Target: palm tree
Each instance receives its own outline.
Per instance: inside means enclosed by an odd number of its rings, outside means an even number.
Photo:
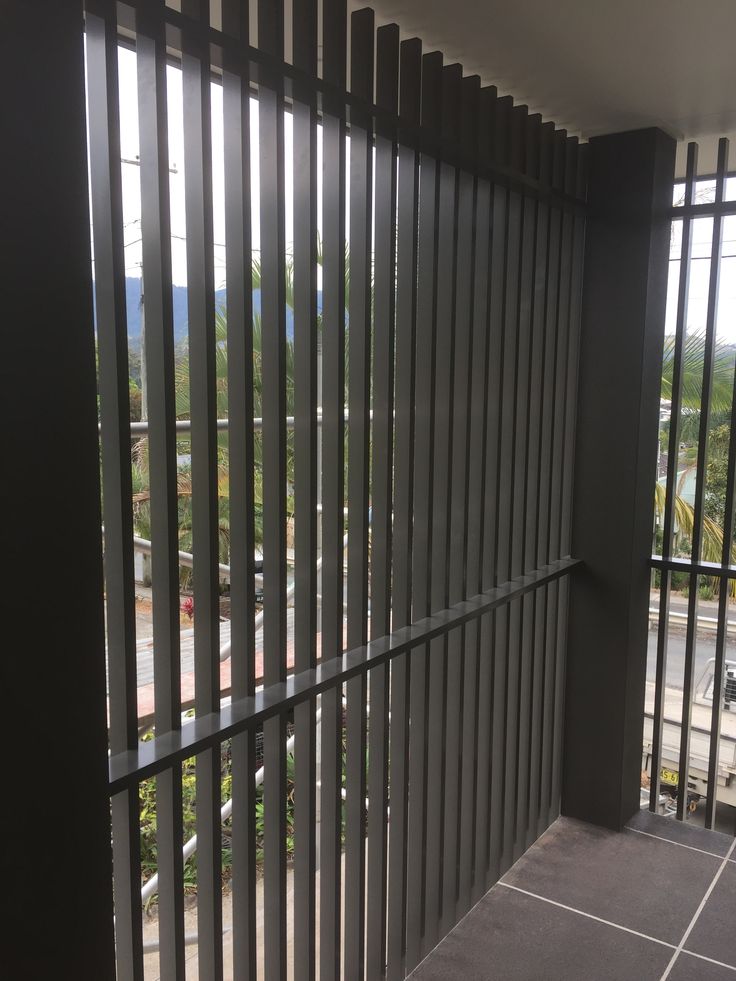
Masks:
[[[682,536],[692,539],[694,527],[694,508],[679,494],[687,474],[696,466],[699,434],[702,390],[705,356],[705,335],[703,331],[693,331],[686,334],[683,363],[681,413],[679,434],[681,451],[677,461],[671,461],[670,465],[686,464],[678,483],[674,503],[676,527]],[[734,381],[734,351],[717,340],[714,353],[709,421],[709,453],[727,453],[727,441],[716,437],[725,427],[730,430],[731,405]],[[721,564],[723,551],[723,528],[708,515],[703,515],[701,559]],[[675,337],[667,334],[664,345],[661,395],[663,399],[672,399],[675,349]],[[655,511],[661,522],[664,513],[666,494],[665,487],[658,482],[655,486]],[[731,562],[736,561],[736,549],[731,545]],[[732,595],[736,595],[736,583],[731,583]]]

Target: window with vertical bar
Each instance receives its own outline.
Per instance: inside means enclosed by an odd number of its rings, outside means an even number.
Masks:
[[[650,634],[642,766],[642,786],[651,810],[732,833],[734,800],[731,790],[736,732],[731,705],[736,689],[736,660],[730,604],[734,589],[734,478],[736,447],[732,418],[735,384],[736,347],[731,314],[736,213],[733,176],[729,172],[729,146],[726,138],[719,140],[716,174],[703,174],[698,167],[698,145],[689,143],[684,174],[673,186],[670,267],[661,390],[659,463],[656,478]]]

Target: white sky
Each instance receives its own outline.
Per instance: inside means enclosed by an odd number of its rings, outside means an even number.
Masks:
[[[705,326],[710,274],[710,256],[713,228],[713,218],[700,218],[692,221],[691,228],[693,261],[691,265],[688,306],[686,324],[689,331],[704,330]],[[736,216],[725,216],[722,226],[722,258],[720,274],[716,327],[718,339],[725,343],[736,344]],[[681,245],[682,221],[673,222],[670,270],[668,289],[666,333],[675,333],[680,264],[679,260]],[[708,193],[714,182],[704,182],[698,194],[698,202],[713,201],[713,195]],[[727,182],[726,200],[736,199],[736,179],[730,178]],[[675,203],[679,203],[682,193],[680,188],[675,188]]]
[[[174,285],[186,285],[186,262],[184,186],[182,75],[180,69],[170,66],[167,70],[167,88],[169,140],[169,165],[178,172],[169,174],[172,242],[172,277]],[[218,289],[224,286],[225,268],[224,162],[223,155],[223,102],[221,85],[211,84],[212,132],[213,214],[215,253],[215,282]],[[138,105],[135,51],[119,47],[119,80],[122,159],[134,160],[139,153]],[[141,214],[139,168],[134,164],[122,164],[123,203],[126,249],[126,276],[140,277],[141,248],[140,241],[140,218]],[[258,102],[251,98],[251,188],[253,249],[257,250],[260,244],[259,227]],[[284,143],[285,149],[285,179],[287,188],[293,187],[293,166],[291,114],[285,113]],[[286,242],[291,243],[293,236],[293,195],[286,193],[285,198]],[[318,138],[318,169],[320,165],[320,142]]]

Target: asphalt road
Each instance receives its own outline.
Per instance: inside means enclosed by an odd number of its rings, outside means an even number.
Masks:
[[[670,630],[668,639],[667,662],[667,686],[681,689],[685,660],[685,630]],[[704,670],[708,660],[715,657],[715,635],[699,632],[697,639],[695,653],[695,681],[698,682]],[[656,676],[657,629],[649,630],[648,647],[647,680],[654,681]],[[727,654],[727,660],[736,660],[736,652],[732,643]]]
[[[686,633],[683,620],[681,625],[670,626],[668,641],[668,657],[667,686],[681,689],[684,670]],[[699,681],[709,659],[715,658],[715,631],[701,629],[697,634],[695,654],[695,683]],[[656,676],[657,629],[655,623],[650,622],[648,646],[647,680],[655,681]],[[718,601],[701,601],[698,607],[699,616],[705,618],[717,618]],[[688,600],[675,593],[671,598],[670,605],[671,612],[686,614],[688,610]],[[732,629],[728,641],[726,660],[736,661],[736,642]],[[729,622],[733,623],[736,619],[736,604],[731,600],[728,616]],[[659,595],[653,592],[650,607],[657,608],[659,604]]]

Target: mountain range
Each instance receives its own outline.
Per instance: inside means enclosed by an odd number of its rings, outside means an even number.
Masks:
[[[141,279],[136,277],[126,277],[126,298],[129,344],[132,350],[137,350],[140,345],[141,323]],[[188,321],[187,286],[173,285],[173,306],[174,336],[176,344],[186,339]],[[286,316],[287,338],[293,339],[294,328],[293,311],[287,307]],[[226,300],[226,290],[223,288],[215,292],[215,303],[217,308],[224,307]],[[259,288],[253,291],[254,312],[261,314],[261,293]],[[317,297],[317,307],[321,312],[322,304],[321,290]]]

